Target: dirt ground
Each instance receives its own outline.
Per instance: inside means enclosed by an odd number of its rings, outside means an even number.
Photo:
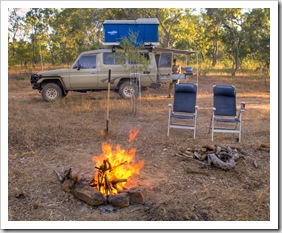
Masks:
[[[9,133],[8,188],[8,221],[207,221],[270,221],[270,152],[261,148],[261,144],[270,143],[270,82],[252,77],[200,77],[197,102],[198,114],[196,139],[193,139],[193,132],[189,130],[172,129],[168,138],[167,136],[168,104],[174,100],[167,98],[167,86],[157,89],[150,89],[143,93],[138,105],[137,115],[131,115],[132,107],[131,101],[120,99],[116,93],[111,92],[110,111],[109,138],[105,139],[99,132],[105,128],[106,100],[107,92],[81,93],[70,93],[63,100],[53,103],[46,103],[37,91],[32,89],[27,80],[17,80],[11,76],[9,80]],[[120,145],[126,149],[133,147],[137,149],[135,157],[137,161],[144,160],[144,165],[139,176],[135,177],[136,183],[146,188],[145,204],[137,204],[122,208],[110,208],[105,206],[93,207],[76,198],[71,194],[63,191],[53,169],[61,171],[68,168],[93,176],[95,169],[91,158],[102,153],[101,144],[106,141],[114,146]],[[208,132],[211,114],[212,100],[212,88],[213,84],[228,84],[235,85],[237,90],[237,107],[242,101],[246,101],[246,110],[243,115],[242,143],[236,141],[237,136],[232,134],[215,134],[214,142],[211,142],[211,136]],[[175,155],[178,151],[191,147],[201,147],[205,145],[219,145],[223,146],[238,145],[249,154],[238,160],[235,168],[227,171],[192,159],[181,158]],[[141,128],[136,140],[128,144],[129,132],[131,128]],[[189,78],[187,82],[195,82],[194,78]],[[258,166],[254,167],[254,160]]]

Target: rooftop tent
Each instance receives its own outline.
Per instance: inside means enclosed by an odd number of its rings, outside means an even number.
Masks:
[[[129,38],[130,32],[137,33],[137,44],[142,43],[146,45],[152,45],[156,46],[159,42],[158,33],[158,27],[159,23],[158,19],[154,18],[141,18],[143,19],[131,20],[105,20],[103,24],[104,30],[104,45],[108,45],[112,46],[115,45],[119,45],[123,37]]]
[[[195,54],[196,55],[197,67],[197,85],[198,83],[198,51],[188,50],[173,49],[167,48],[154,48],[153,52],[170,52],[174,54],[178,54],[183,55],[190,56]]]

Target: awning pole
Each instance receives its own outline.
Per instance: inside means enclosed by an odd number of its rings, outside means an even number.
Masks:
[[[198,63],[198,50],[196,54],[197,60],[197,86],[198,84],[198,72],[199,68]]]

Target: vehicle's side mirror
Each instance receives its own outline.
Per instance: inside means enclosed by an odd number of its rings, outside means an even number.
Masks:
[[[81,65],[79,63],[77,66],[77,70],[80,70],[81,69]]]

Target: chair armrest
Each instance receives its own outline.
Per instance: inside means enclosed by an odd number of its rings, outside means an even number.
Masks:
[[[236,111],[240,112],[244,112],[245,110],[245,102],[241,102],[241,104],[240,108],[236,108]]]
[[[241,102],[241,104],[240,111],[243,112],[244,112],[245,108],[245,102]]]
[[[197,106],[196,104],[195,109],[198,109],[198,105]]]
[[[211,108],[213,109],[211,110],[216,111],[216,108],[214,107]]]
[[[172,108],[172,104],[168,104],[168,107],[171,108]]]

